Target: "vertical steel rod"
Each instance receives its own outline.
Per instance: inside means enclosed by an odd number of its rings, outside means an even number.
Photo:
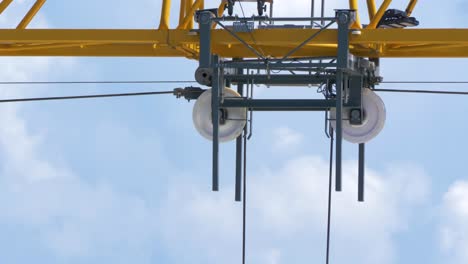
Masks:
[[[341,70],[338,70],[337,73],[336,96],[336,155],[336,172],[335,170],[336,175],[335,188],[337,192],[342,191],[342,123],[343,119],[342,115],[343,107],[342,101],[343,97],[342,95],[343,91],[343,74]]]
[[[235,201],[239,202],[241,201],[242,187],[242,166],[243,140],[243,136],[241,135],[237,137],[236,142],[236,167],[235,188]],[[237,91],[242,97],[243,93],[243,83],[238,83],[237,86]],[[243,73],[243,69],[237,69],[237,73],[238,75],[242,75]]]
[[[200,37],[199,60],[199,67],[204,68],[211,67],[211,61],[212,57],[211,50],[211,33],[212,25],[211,16],[210,12],[201,12],[199,21],[200,27],[199,31]]]
[[[243,139],[244,143],[243,145],[244,149],[243,162],[243,193],[243,225],[242,244],[242,263],[245,264],[246,262],[246,205],[247,199],[246,201],[247,195],[247,143],[247,127],[245,127],[244,130],[244,135]]]
[[[242,185],[242,160],[243,146],[242,148],[243,140],[242,135],[236,139],[236,167],[235,188],[235,199],[236,203],[241,201]]]
[[[345,73],[348,67],[349,45],[349,27],[352,22],[351,16],[351,12],[346,10],[338,10],[336,14],[338,26],[338,45],[337,64],[338,64],[336,76],[336,134],[336,176],[335,187],[336,191],[342,191],[342,136],[343,132],[342,130],[343,112],[343,94],[344,90],[347,86],[345,80],[347,80]]]
[[[315,14],[315,0],[311,0],[311,18],[314,18]],[[313,28],[314,22],[314,21],[311,21],[311,25]]]
[[[321,18],[324,18],[325,16],[325,0],[322,0],[321,5]],[[321,22],[322,28],[325,24],[325,22],[323,19]]]
[[[363,144],[359,144],[359,156],[358,175],[358,201],[360,202],[364,202],[364,198],[365,188],[364,189],[365,181],[365,144],[361,143]]]
[[[213,56],[213,78],[212,83],[213,81],[212,92],[212,113],[213,135],[213,160],[212,191],[219,191],[219,106],[220,100],[219,96],[220,92],[220,85],[221,81],[220,78],[219,59],[217,56]]]
[[[327,231],[326,252],[326,264],[329,264],[330,247],[331,227],[331,220],[332,198],[332,186],[333,164],[333,145],[334,141],[333,134],[333,129],[334,128],[330,127],[330,146],[329,173],[328,200],[327,221]]]

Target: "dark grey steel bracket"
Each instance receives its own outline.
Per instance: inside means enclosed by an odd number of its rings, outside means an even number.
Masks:
[[[235,201],[239,202],[241,201],[242,189],[242,172],[243,164],[242,160],[243,156],[243,152],[247,150],[243,150],[243,140],[246,140],[243,136],[242,134],[237,137],[236,142],[236,162],[235,183]],[[244,85],[242,82],[238,82],[237,85],[237,92],[241,95],[243,95],[244,91]],[[238,70],[237,68],[236,74],[241,75],[243,75],[243,69],[239,68]]]
[[[335,188],[337,192],[342,190],[342,125],[343,118],[342,114],[343,110],[343,93],[346,88],[347,90],[347,78],[345,72],[348,68],[349,46],[349,27],[354,20],[352,16],[355,13],[348,10],[337,10],[336,14],[338,26],[338,44],[337,65],[338,63],[336,74],[336,126],[335,131],[336,135],[335,154],[336,163]]]
[[[211,39],[212,20],[215,16],[211,10],[203,10],[198,12],[196,16],[199,24],[200,43],[199,60],[199,66],[195,73],[195,77],[196,81],[202,85],[211,86],[212,84],[213,66],[212,68]]]
[[[201,10],[198,15],[200,26],[200,55],[197,81],[203,85],[212,86],[213,153],[212,162],[212,191],[219,191],[219,125],[220,109],[240,107],[253,111],[327,111],[336,108],[336,147],[335,151],[336,164],[335,187],[336,191],[342,191],[342,152],[343,132],[342,121],[351,117],[343,116],[343,109],[349,109],[353,110],[352,122],[360,122],[362,118],[362,89],[369,84],[375,73],[375,67],[374,63],[366,59],[353,56],[349,50],[349,42],[350,26],[355,19],[355,13],[351,10],[337,10],[335,18],[324,18],[331,22],[328,24],[338,23],[338,51],[336,57],[325,57],[289,58],[302,46],[314,40],[322,31],[317,32],[281,58],[274,59],[258,56],[258,59],[225,61],[211,52],[211,33],[213,22],[225,27],[221,22],[228,21],[244,21],[245,18],[226,17],[216,18],[210,10],[206,11]],[[326,85],[328,90],[324,99],[254,99],[249,97],[231,98],[223,98],[223,90],[226,83],[237,85],[239,94],[243,94],[245,84],[262,84],[274,86],[303,85]],[[236,141],[235,200],[240,201],[241,197],[242,147],[244,138],[240,135]],[[364,199],[364,144],[359,146],[359,180],[358,189],[360,201]],[[227,29],[229,33],[249,48],[248,44],[234,32]],[[258,74],[243,74],[254,70]],[[287,18],[280,18],[279,21],[288,21]],[[289,21],[304,21],[293,18]]]
[[[365,174],[365,144],[359,144],[359,152],[358,179],[358,201],[363,203],[364,199],[364,194]]]
[[[219,191],[219,121],[218,123],[219,117],[220,102],[221,92],[224,87],[221,86],[225,83],[221,79],[220,68],[216,66],[217,67],[213,67],[213,72],[212,95],[212,112],[213,134],[213,166],[212,187],[213,191]],[[219,57],[215,55],[212,61],[215,66],[219,63]]]

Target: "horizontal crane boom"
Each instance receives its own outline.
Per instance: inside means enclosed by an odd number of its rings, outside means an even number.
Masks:
[[[198,33],[190,30],[131,30],[97,29],[80,30],[76,29],[29,29],[25,30],[9,29],[1,29],[0,34],[0,56],[119,56],[156,57],[183,57],[195,59],[198,57],[199,41]],[[361,29],[360,34],[350,35],[350,50],[353,54],[364,57],[402,57],[406,58],[417,57],[437,58],[446,57],[468,57],[468,29]],[[282,57],[310,36],[316,33],[319,29],[293,29],[271,28],[269,29],[257,29],[250,33],[237,33],[245,42],[262,51],[269,57]],[[224,30],[219,29],[212,32],[212,48],[214,53],[222,57],[231,58],[239,57],[248,58],[257,56]],[[335,56],[337,51],[337,33],[335,29],[329,29],[324,31],[297,52],[293,56]]]

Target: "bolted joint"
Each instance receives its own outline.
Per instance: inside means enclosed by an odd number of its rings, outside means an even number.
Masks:
[[[217,9],[206,9],[202,10],[196,11],[195,16],[195,20],[197,23],[204,24],[209,24],[211,23],[211,19],[217,17]]]
[[[220,108],[219,111],[219,124],[221,125],[225,125],[227,120],[228,120],[228,110],[225,108]]]
[[[336,13],[337,23],[343,25],[349,25],[355,21],[356,19],[356,12],[355,10],[351,10],[343,9],[341,10],[336,10]]]
[[[183,88],[175,88],[173,94],[177,97],[175,98],[180,98],[184,97],[187,101],[194,100],[198,99],[198,98],[205,90],[201,88],[197,87],[187,87]]]
[[[357,125],[355,126],[362,125],[363,119],[363,113],[361,109],[353,108],[355,109],[350,109],[349,114],[349,123],[352,125]]]
[[[212,68],[208,68],[200,67],[196,70],[195,75],[195,79],[200,85],[211,86],[212,86],[213,70]]]
[[[375,87],[373,86],[378,85],[383,82],[383,78],[384,77],[380,76],[374,74],[369,76],[368,77],[366,80],[367,85],[368,84],[367,86],[371,87]]]

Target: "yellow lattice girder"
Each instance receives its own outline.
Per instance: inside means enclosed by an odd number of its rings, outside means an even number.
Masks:
[[[0,14],[2,14],[5,9],[14,1],[12,0],[2,0],[4,1],[0,2]]]
[[[161,15],[160,20],[159,29],[162,30],[166,30],[170,28],[170,14],[171,4],[171,0],[163,0],[162,3]]]
[[[181,57],[196,58],[198,54],[199,36],[195,33],[188,30],[116,30],[98,29],[94,30],[60,29],[32,29],[26,30],[6,29],[0,31],[0,56],[110,56]],[[362,29],[360,35],[350,35],[350,46],[351,52],[357,55],[367,57],[468,57],[468,29]],[[271,57],[281,57],[317,31],[319,29],[258,29],[252,32],[253,37],[248,33],[241,33],[238,35],[251,45],[261,50]],[[213,52],[223,57],[229,58],[238,57],[250,58],[256,56],[223,29],[213,30],[212,37]],[[295,56],[331,56],[336,55],[337,32],[333,28],[324,31],[307,45],[295,54]]]
[[[373,17],[367,27],[369,29],[375,29],[383,16],[385,12],[389,6],[391,4],[392,0],[384,0],[377,12]]]
[[[410,1],[405,11],[407,12],[405,13],[409,16],[411,15],[417,3],[417,0],[410,0]]]
[[[17,29],[25,29],[29,24],[42,7],[46,1],[47,0],[37,0],[25,16],[22,20],[17,27]]]
[[[367,0],[368,11],[369,15],[369,20],[372,20],[376,13],[377,12],[375,0]]]
[[[356,15],[354,23],[351,26],[351,28],[358,29],[362,28],[362,26],[360,20],[359,14],[360,13],[356,12]],[[349,0],[349,5],[351,10],[355,10],[358,11],[358,1],[356,0]]]
[[[186,0],[186,16],[183,20],[182,23],[179,24],[178,29],[192,29],[193,27],[193,19],[194,21],[193,15],[203,4],[203,0],[196,0],[192,5],[192,1],[190,0]]]

